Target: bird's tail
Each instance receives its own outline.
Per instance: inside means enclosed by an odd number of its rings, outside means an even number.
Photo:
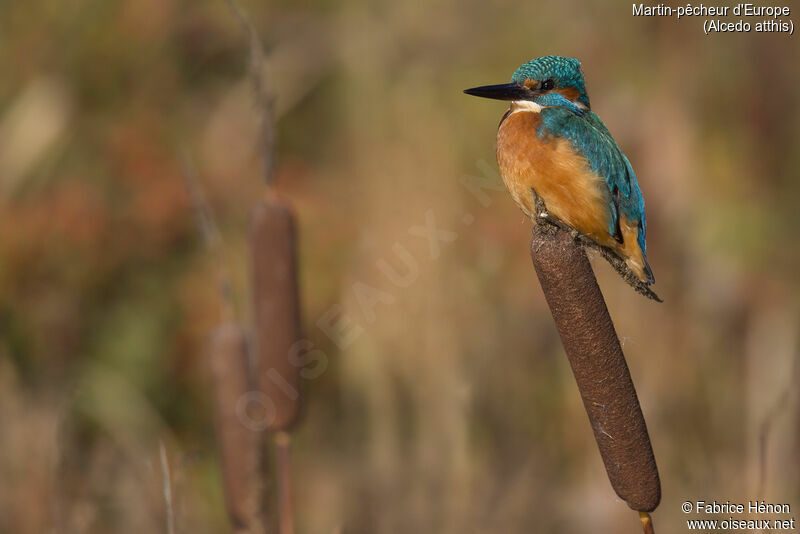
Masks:
[[[594,248],[600,252],[601,254],[625,281],[639,293],[657,302],[664,302],[649,286],[654,282],[654,277],[651,268],[645,259],[643,266],[637,265],[635,269],[631,264],[631,260],[624,260],[613,250],[606,247],[599,246]]]
[[[649,285],[653,284],[655,280],[652,270],[644,254],[631,257],[630,256],[625,260],[628,267],[639,279],[643,283]]]
[[[651,268],[645,256],[643,254],[644,265],[644,269],[643,269],[646,280],[648,285],[655,283],[655,279]]]

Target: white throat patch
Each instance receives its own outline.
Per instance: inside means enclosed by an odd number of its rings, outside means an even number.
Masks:
[[[536,113],[540,113],[543,108],[544,107],[532,101],[526,100],[511,101],[511,114],[522,111],[528,111]],[[575,106],[583,110],[589,109],[582,103],[578,101],[571,101]]]
[[[528,111],[538,113],[543,109],[540,105],[534,102],[527,100],[519,100],[517,101],[512,101],[511,106],[511,114],[522,111]]]

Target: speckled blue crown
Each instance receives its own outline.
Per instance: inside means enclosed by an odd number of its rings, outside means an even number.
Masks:
[[[575,88],[580,94],[580,101],[589,107],[589,102],[580,62],[574,58],[559,56],[544,56],[526,62],[515,71],[511,79],[511,82],[522,83],[527,79],[542,81],[548,79],[553,79],[557,86]]]

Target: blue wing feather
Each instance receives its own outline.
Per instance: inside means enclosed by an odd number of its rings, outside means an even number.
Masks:
[[[586,158],[596,174],[604,178],[610,193],[609,211],[611,215],[609,226],[609,233],[619,239],[618,217],[621,212],[629,220],[639,222],[639,244],[645,253],[645,232],[646,224],[644,210],[644,201],[632,166],[613,138],[605,125],[597,115],[590,111],[578,113],[564,107],[548,107],[542,110],[542,119],[538,132],[540,136],[550,134],[568,139],[576,150]]]
[[[602,120],[593,112],[579,108],[574,104],[556,93],[551,93],[545,96],[558,101],[552,103],[552,107],[546,107],[541,111],[542,119],[538,127],[538,136],[554,135],[569,140],[575,149],[586,158],[595,174],[604,178],[609,190],[609,234],[620,240],[619,215],[623,214],[628,221],[636,222],[639,231],[637,241],[644,257],[644,268],[648,282],[653,284],[654,278],[646,258],[646,221],[644,200],[632,166],[609,132]],[[546,105],[552,102],[541,102]]]

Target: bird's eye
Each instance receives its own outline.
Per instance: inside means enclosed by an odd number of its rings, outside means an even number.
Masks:
[[[548,80],[543,81],[541,85],[541,90],[548,91],[553,89],[554,87],[554,81],[551,79],[546,79]]]

